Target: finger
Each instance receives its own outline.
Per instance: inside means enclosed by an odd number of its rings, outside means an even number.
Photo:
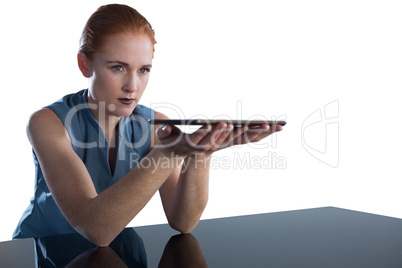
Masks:
[[[164,139],[170,135],[172,129],[171,128],[169,125],[163,125],[159,127],[158,128],[156,132],[156,134],[159,140],[163,140]]]
[[[269,131],[267,132],[263,132],[259,135],[253,138],[250,142],[258,142],[263,139],[269,136],[274,133],[273,131]]]
[[[229,143],[227,145],[229,146],[239,144],[241,144],[241,135],[246,132],[248,131],[249,127],[247,126],[241,126],[243,127],[239,127],[235,128],[231,134],[227,139],[225,143]]]
[[[282,126],[278,125],[271,125],[268,131],[264,131],[260,133],[260,134],[255,137],[252,137],[251,142],[258,142],[263,139],[273,134],[274,133],[282,130]]]
[[[253,142],[258,142],[263,139],[271,135],[276,132],[282,131],[283,130],[282,126],[278,125],[272,125],[271,127],[270,125],[270,130],[266,132],[263,132],[258,136],[251,141]]]
[[[282,131],[283,129],[284,128],[280,125],[273,125],[275,126],[274,130],[275,128],[275,132]]]
[[[180,129],[173,125],[165,125],[158,127],[158,128],[156,132],[157,136],[159,140],[162,140],[172,135],[179,135],[182,133]]]
[[[242,138],[242,144],[251,143],[249,142],[254,142],[260,135],[264,135],[265,134],[269,135],[271,134],[270,129],[271,129],[268,125],[264,124],[264,125],[247,130],[241,138]]]
[[[214,151],[218,149],[224,148],[229,146],[230,138],[230,136],[232,136],[234,128],[235,127],[231,124],[228,124],[226,128],[222,129],[221,133],[220,135],[216,137],[216,141],[213,142],[211,147],[210,150]]]
[[[214,126],[210,132],[208,132],[198,144],[197,148],[203,150],[203,151],[207,151],[211,149],[211,148],[215,146],[217,141],[223,133],[227,127],[227,124],[223,122],[220,122]]]
[[[213,129],[213,125],[209,124],[205,124],[207,125],[203,125],[201,128],[197,129],[201,131],[209,132]]]
[[[217,149],[222,149],[234,145],[238,144],[237,141],[237,137],[241,135],[241,133],[242,133],[248,128],[244,126],[242,127],[235,127],[231,124],[230,123],[216,142],[217,145],[219,145],[219,148]]]
[[[203,126],[191,134],[186,136],[187,143],[191,146],[194,147],[199,147],[199,143],[211,132],[212,128],[212,126],[210,125],[205,125]]]

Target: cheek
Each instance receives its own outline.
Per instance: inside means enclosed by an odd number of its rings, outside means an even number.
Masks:
[[[111,84],[112,79],[111,79],[112,77],[106,73],[97,72],[99,73],[94,73],[94,85],[100,88],[102,88],[106,87],[110,84]]]
[[[143,92],[147,86],[148,85],[149,77],[149,76],[145,77],[141,80],[141,89],[139,89]]]
[[[141,97],[146,89],[148,83],[148,79],[143,79],[145,80],[141,81],[140,85],[137,89],[137,96],[140,97]]]
[[[109,94],[113,92],[113,89],[120,87],[118,81],[116,81],[116,78],[106,73],[94,73],[94,74],[91,80],[91,84],[95,95],[102,95],[104,96]]]

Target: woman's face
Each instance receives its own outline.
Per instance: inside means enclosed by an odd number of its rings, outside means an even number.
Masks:
[[[107,37],[101,50],[94,53],[92,58],[88,63],[88,68],[90,72],[88,102],[98,105],[98,112],[103,108],[105,112],[105,116],[111,116],[126,117],[130,115],[139,101],[147,85],[149,78],[149,73],[152,67],[153,47],[150,39],[144,35],[137,35],[126,33],[120,33]]]

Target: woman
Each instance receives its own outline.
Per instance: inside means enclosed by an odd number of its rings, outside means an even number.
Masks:
[[[128,6],[114,4],[100,7],[89,19],[83,31],[78,56],[78,66],[82,73],[89,81],[89,88],[64,97],[60,100],[36,112],[31,116],[27,128],[28,137],[32,145],[36,170],[35,195],[20,221],[14,234],[14,238],[34,237],[77,232],[99,246],[107,246],[141,210],[158,190],[167,219],[171,227],[183,233],[189,233],[196,226],[207,203],[209,162],[213,151],[237,144],[258,141],[281,129],[279,125],[271,129],[266,124],[247,133],[247,127],[235,128],[222,122],[211,129],[204,127],[191,134],[184,134],[172,125],[154,127],[147,122],[150,118],[167,119],[164,115],[138,104],[147,85],[152,64],[155,40],[153,28],[144,17]]]

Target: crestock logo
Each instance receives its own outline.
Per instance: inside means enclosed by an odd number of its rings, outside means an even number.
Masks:
[[[303,122],[301,130],[301,141],[306,151],[318,160],[330,166],[335,168],[339,166],[339,99],[325,105],[322,109],[318,109],[308,116]]]

